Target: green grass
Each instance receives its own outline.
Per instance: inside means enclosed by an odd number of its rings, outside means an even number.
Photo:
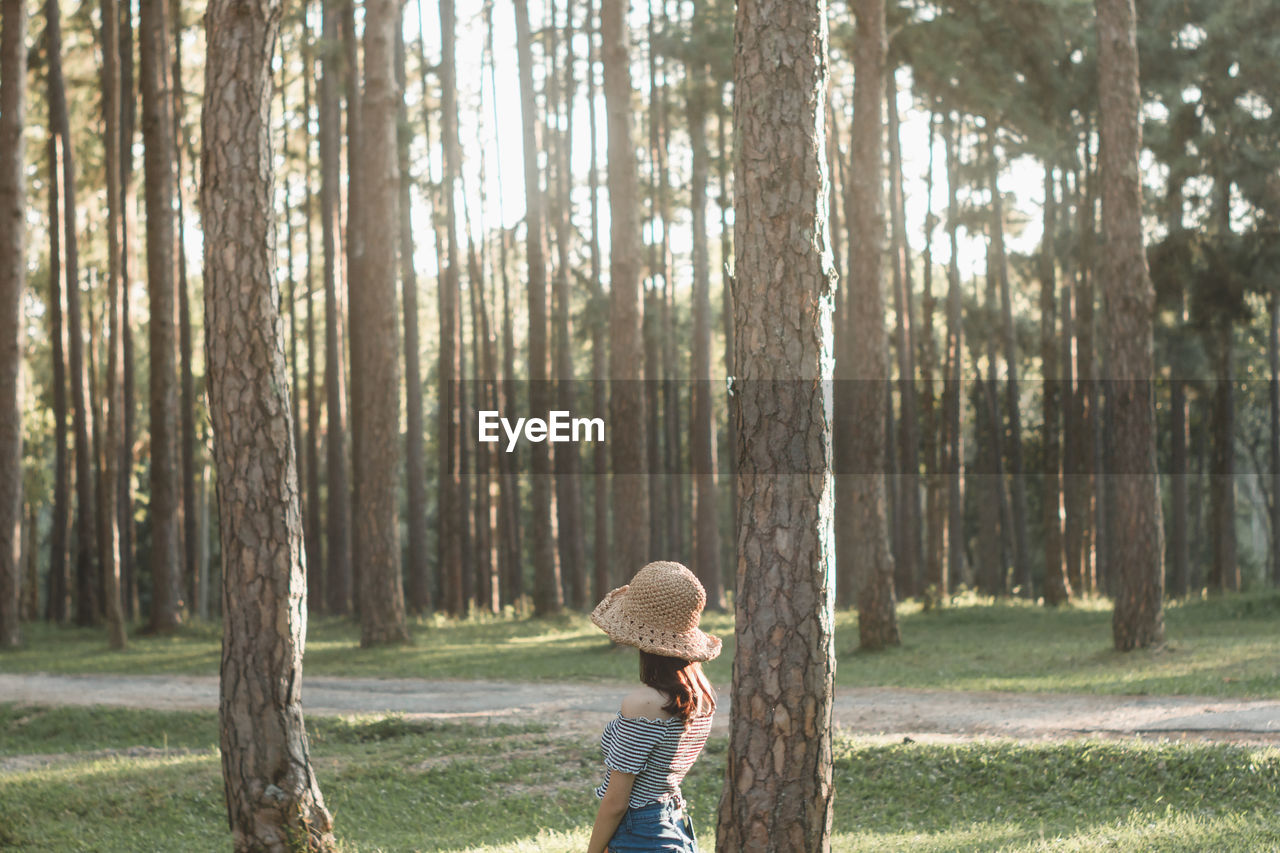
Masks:
[[[856,615],[847,611],[837,614],[838,685],[951,689],[1142,694],[1174,694],[1258,698],[1280,697],[1280,591],[1170,604],[1166,609],[1166,648],[1120,654],[1111,649],[1110,609],[1106,602],[1090,601],[1053,612],[1024,602],[981,602],[970,599],[927,613],[910,601],[900,606],[903,647],[872,655],[857,653]],[[634,652],[612,647],[583,614],[568,614],[552,619],[417,620],[413,626],[414,644],[408,647],[359,649],[357,626],[346,620],[322,617],[311,619],[305,666],[308,675],[466,679],[609,681],[633,680],[636,666]],[[108,651],[102,630],[25,625],[26,647],[0,655],[0,672],[183,674],[216,675],[219,663],[219,626],[193,624],[168,637],[135,636],[124,652]],[[707,613],[703,626],[726,639],[724,654],[707,668],[714,684],[728,685],[733,651],[732,617]]]
[[[1085,741],[1048,745],[987,744],[881,744],[865,739],[837,737],[835,755],[836,790],[833,851],[1280,851],[1280,750],[1244,747]],[[373,716],[349,719],[310,719],[311,757],[343,850],[352,853],[418,850],[481,853],[560,853],[585,848],[595,804],[590,792],[601,774],[593,742],[572,741],[538,726],[446,724]],[[37,769],[8,770],[0,757],[0,849],[126,851],[221,851],[228,847],[214,714],[70,708],[46,709],[0,705],[0,756],[68,753]],[[728,743],[715,738],[684,785],[703,849],[710,851]],[[129,755],[130,747],[159,745],[165,732],[169,751]]]

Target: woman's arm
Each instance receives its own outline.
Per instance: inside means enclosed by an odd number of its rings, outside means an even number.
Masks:
[[[621,819],[625,815],[636,775],[614,770],[610,772],[608,786],[599,807],[588,848],[587,853],[606,853],[607,844],[616,831]]]

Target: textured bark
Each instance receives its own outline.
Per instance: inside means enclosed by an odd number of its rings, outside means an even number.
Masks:
[[[361,274],[360,284],[349,293],[352,322],[352,365],[359,368],[359,381],[352,383],[353,406],[360,414],[360,425],[353,435],[353,467],[357,498],[352,523],[360,546],[360,592],[361,646],[370,646],[409,641],[400,564],[398,494],[400,425],[399,398],[400,378],[396,307],[399,177],[396,130],[397,105],[400,93],[394,74],[394,45],[399,16],[397,0],[365,0],[363,89],[360,97],[361,113],[360,191],[355,195],[360,220],[357,267]]]
[[[1156,465],[1155,415],[1151,381],[1154,374],[1152,332],[1155,294],[1148,275],[1142,239],[1141,192],[1138,161],[1141,148],[1139,75],[1134,0],[1095,0],[1099,49],[1102,214],[1104,242],[1102,280],[1106,295],[1110,384],[1114,394],[1110,433],[1116,460],[1122,460],[1126,470],[1113,476],[1116,502],[1108,508],[1117,525],[1107,562],[1110,571],[1119,573],[1113,620],[1113,638],[1117,651],[1159,645],[1163,643],[1163,542]]]
[[[1027,494],[1023,454],[1017,347],[1004,238],[1004,222],[1003,201],[998,184],[999,161],[992,140],[990,155],[990,184],[992,196],[992,241],[1000,289],[1004,355],[1007,377],[1006,398],[1009,438],[1008,468],[1011,500],[1013,582],[1024,598],[1033,598],[1027,515]]]
[[[0,263],[0,648],[16,648],[20,643],[21,552],[23,519],[22,432],[22,399],[20,380],[23,346],[22,296],[25,283],[25,181],[23,131],[25,116],[27,64],[27,12],[25,0],[3,0],[0,27],[0,253],[6,259]]]
[[[1041,324],[1041,351],[1043,378],[1043,482],[1042,513],[1044,537],[1045,572],[1044,601],[1047,606],[1058,606],[1069,601],[1072,589],[1067,585],[1063,557],[1063,534],[1061,513],[1062,483],[1060,470],[1061,412],[1060,390],[1062,385],[1058,360],[1059,344],[1057,333],[1057,288],[1054,243],[1057,233],[1057,204],[1052,163],[1046,163],[1044,179],[1045,198],[1043,216],[1043,236],[1039,260]]]
[[[948,480],[947,511],[947,573],[952,584],[957,586],[965,579],[966,545],[964,530],[964,504],[966,489],[966,463],[961,418],[963,399],[961,388],[963,349],[962,303],[958,262],[958,234],[959,216],[958,193],[958,144],[959,130],[949,113],[944,123],[945,156],[948,187],[947,226],[951,258],[948,269],[946,354],[943,412],[946,447],[943,468]]]
[[[405,105],[402,98],[398,105],[399,130],[397,155],[400,174],[399,190],[399,241],[401,286],[404,317],[404,344],[406,403],[405,461],[408,517],[406,523],[408,538],[407,563],[404,568],[406,600],[409,611],[423,614],[430,606],[427,542],[426,481],[424,439],[425,430],[418,315],[418,284],[414,261],[414,243],[411,219],[411,183],[409,167],[409,150],[412,134]],[[405,49],[402,27],[398,27],[395,41],[396,78],[402,92],[406,84]]]
[[[59,0],[46,0],[46,49],[48,53],[49,103],[50,128],[58,136],[61,155],[63,211],[62,226],[65,254],[63,269],[66,301],[66,319],[74,438],[76,507],[75,522],[75,608],[77,625],[91,625],[97,621],[99,611],[96,525],[91,448],[91,423],[87,407],[88,377],[85,362],[80,303],[75,162],[61,62],[61,26]]]
[[[921,370],[923,447],[926,479],[925,526],[925,545],[923,557],[923,579],[926,602],[943,602],[950,591],[950,580],[944,558],[946,506],[944,464],[946,448],[945,434],[935,387],[935,372],[938,367],[938,356],[935,334],[936,299],[933,293],[933,234],[936,224],[932,206],[936,114],[930,112],[928,137],[929,163],[926,175],[926,208],[922,265],[923,269]]]
[[[179,392],[176,328],[175,237],[173,210],[175,149],[173,135],[173,95],[168,41],[170,29],[167,0],[141,0],[140,59],[146,214],[146,247],[149,306],[149,394],[151,462],[150,475],[152,605],[149,627],[151,631],[169,632],[181,623],[183,607],[183,584],[181,552],[182,519],[178,424]]]
[[[573,333],[570,315],[570,237],[572,232],[571,165],[575,85],[573,45],[573,2],[565,0],[564,58],[557,57],[557,35],[555,26],[551,28],[550,48],[554,62],[563,62],[563,85],[558,85],[554,67],[549,85],[551,101],[563,109],[563,132],[557,133],[555,156],[556,192],[555,231],[557,262],[553,285],[554,301],[556,408],[571,412],[578,410],[572,351]],[[586,561],[583,525],[581,460],[578,444],[560,444],[554,452],[558,545],[561,573],[565,583],[567,604],[574,609],[584,609],[587,603]]]
[[[709,158],[706,136],[706,102],[715,92],[708,84],[705,65],[695,63],[690,70],[694,85],[688,96],[687,116],[692,152],[691,196],[693,241],[693,315],[692,378],[693,403],[691,447],[695,489],[694,568],[706,591],[708,608],[724,610],[725,598],[721,577],[718,499],[719,481],[716,453],[716,436],[712,416],[713,377],[711,367],[711,331],[710,268],[706,211]]]
[[[70,583],[67,549],[69,529],[70,475],[67,444],[65,338],[63,317],[60,209],[60,161],[57,134],[51,129],[47,145],[48,172],[47,177],[49,236],[49,314],[52,361],[53,434],[55,453],[54,495],[50,536],[50,561],[46,607],[46,618],[53,623],[63,624],[69,617]]]
[[[793,0],[782,7],[743,0],[737,6],[735,28],[735,244],[737,355],[735,390],[740,486],[736,639],[728,767],[717,827],[718,850],[829,852],[833,801],[831,722],[835,662],[830,405],[834,268],[827,228],[824,122],[827,75],[827,32],[825,3]]]
[[[882,250],[885,226],[882,169],[884,146],[883,102],[886,48],[884,3],[879,0],[858,0],[854,50],[855,76],[851,182],[852,204],[848,222],[850,233],[859,238],[850,241],[849,284],[845,299],[846,319],[837,364],[842,381],[837,392],[848,408],[845,461],[837,466],[836,491],[838,515],[836,551],[840,563],[852,562],[852,576],[859,619],[859,646],[871,651],[900,643],[895,607],[893,557],[890,551],[886,504],[888,384],[889,372],[883,293]]]
[[[646,404],[642,380],[644,376],[643,311],[639,271],[638,168],[632,136],[630,41],[626,20],[626,0],[601,0],[601,22],[603,82],[607,127],[607,180],[609,189],[611,242],[610,257],[610,407],[613,523],[613,554],[624,580],[650,560],[650,510],[647,478],[642,475],[647,463]]]
[[[100,556],[103,585],[104,613],[107,623],[109,645],[115,649],[124,648],[127,641],[121,592],[122,544],[118,506],[121,456],[117,450],[122,438],[123,428],[121,290],[121,234],[122,192],[119,155],[121,112],[119,37],[119,16],[116,0],[103,0],[101,41],[103,56],[101,81],[103,89],[103,149],[108,208],[108,309],[106,339],[106,449],[100,486],[103,508],[101,515],[103,545]]]
[[[331,614],[346,615],[352,608],[351,511],[346,452],[347,419],[345,378],[342,366],[341,252],[340,239],[341,205],[341,117],[338,86],[342,71],[338,47],[341,0],[322,0],[321,74],[319,89],[319,153],[321,165],[320,213],[324,264],[325,314],[325,354],[324,377],[327,422],[326,453],[327,504],[326,508],[327,556],[325,587],[328,609]]]
[[[229,823],[236,851],[332,850],[331,819],[310,766],[300,698],[306,616],[302,534],[289,393],[275,264],[269,113],[271,56],[279,25],[280,7],[276,1],[211,0],[205,18],[209,58],[205,71],[205,92],[224,92],[224,97],[205,99],[203,110],[204,169],[201,201],[204,229],[206,345],[222,546],[224,630],[220,693],[221,754]]]
[[[590,148],[589,188],[590,194],[590,275],[591,299],[595,306],[591,328],[592,342],[592,364],[591,373],[593,384],[592,416],[608,419],[608,353],[606,343],[609,319],[604,309],[606,298],[601,281],[602,267],[600,233],[598,139],[596,102],[597,94],[595,67],[598,56],[598,18],[595,0],[588,0],[588,113]],[[609,447],[604,441],[593,444],[592,478],[593,482],[593,600],[602,599],[612,587],[611,552],[609,545]]]
[[[897,102],[896,68],[886,74],[886,100],[889,125],[891,249],[899,381],[900,413],[897,439],[899,498],[899,546],[895,553],[895,584],[899,595],[905,598],[917,594],[921,576],[921,544],[922,522],[919,489],[919,425],[917,411],[915,372],[916,335],[913,318],[911,266],[906,232],[902,161]]]

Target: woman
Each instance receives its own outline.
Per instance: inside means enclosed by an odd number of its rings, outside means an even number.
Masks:
[[[720,654],[721,641],[697,628],[706,597],[704,588],[689,569],[675,562],[652,562],[638,571],[630,584],[611,591],[593,612],[590,619],[617,643],[640,648],[640,686],[623,700],[619,714],[606,726],[601,742],[606,764],[605,782],[595,792],[601,800],[587,853],[698,853],[692,825],[685,812],[679,785],[701,751],[709,734],[716,697],[699,664]]]

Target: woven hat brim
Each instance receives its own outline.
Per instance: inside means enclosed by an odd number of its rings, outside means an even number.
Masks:
[[[599,603],[590,616],[592,622],[617,643],[635,647],[647,652],[692,661],[705,662],[714,659],[721,653],[723,643],[720,639],[697,628],[688,631],[676,633],[656,630],[639,622],[631,612],[630,601],[627,594],[630,585],[625,585],[612,591]]]

